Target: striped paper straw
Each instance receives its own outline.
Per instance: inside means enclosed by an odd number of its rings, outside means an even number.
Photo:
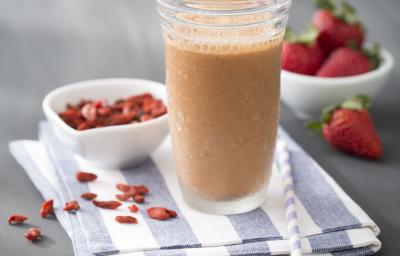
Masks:
[[[277,160],[280,172],[281,180],[283,187],[284,194],[285,200],[286,216],[288,223],[288,233],[290,237],[290,244],[291,256],[302,256],[302,253],[300,237],[300,232],[298,222],[298,217],[296,209],[296,205],[294,189],[293,182],[292,171],[290,161],[290,156],[287,150],[286,143],[281,139],[277,139]]]

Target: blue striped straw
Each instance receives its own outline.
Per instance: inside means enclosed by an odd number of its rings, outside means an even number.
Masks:
[[[278,160],[277,160],[280,172],[281,180],[283,185],[283,189],[285,200],[286,216],[288,223],[288,233],[290,237],[290,244],[291,256],[302,256],[302,253],[300,237],[300,232],[298,222],[298,217],[296,209],[296,204],[294,188],[293,183],[292,170],[290,162],[290,156],[287,150],[286,143],[281,139],[277,139],[277,152]]]

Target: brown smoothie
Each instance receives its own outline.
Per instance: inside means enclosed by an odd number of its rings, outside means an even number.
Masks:
[[[280,81],[280,61],[281,39],[278,37],[270,41],[256,44],[220,45],[205,44],[201,45],[175,41],[166,39],[166,80],[169,97],[170,128],[173,141],[175,159],[177,166],[179,179],[185,193],[196,195],[207,200],[234,200],[257,192],[269,181],[279,115]]]

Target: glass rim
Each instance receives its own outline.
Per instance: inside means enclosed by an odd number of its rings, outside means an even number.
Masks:
[[[285,9],[290,7],[292,0],[278,0],[275,3],[271,4],[269,0],[261,0],[257,1],[253,0],[240,0],[225,2],[210,1],[206,1],[164,0],[156,0],[158,5],[169,10],[179,12],[191,14],[205,15],[210,16],[231,16],[250,15],[254,15],[267,12],[272,13],[283,8]],[[248,6],[248,7],[235,9],[209,9],[201,8],[201,6],[209,6],[216,7],[227,6],[225,5],[238,6]],[[254,8],[249,6],[257,4]]]

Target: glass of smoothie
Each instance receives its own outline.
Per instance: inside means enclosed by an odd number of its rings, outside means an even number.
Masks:
[[[229,1],[187,0],[158,0],[158,6],[165,43],[166,61],[166,82],[168,94],[169,122],[178,177],[184,200],[191,207],[205,212],[219,214],[235,214],[250,211],[258,207],[265,201],[267,186],[271,175],[274,149],[279,119],[281,42],[283,38],[291,0],[233,0]]]

